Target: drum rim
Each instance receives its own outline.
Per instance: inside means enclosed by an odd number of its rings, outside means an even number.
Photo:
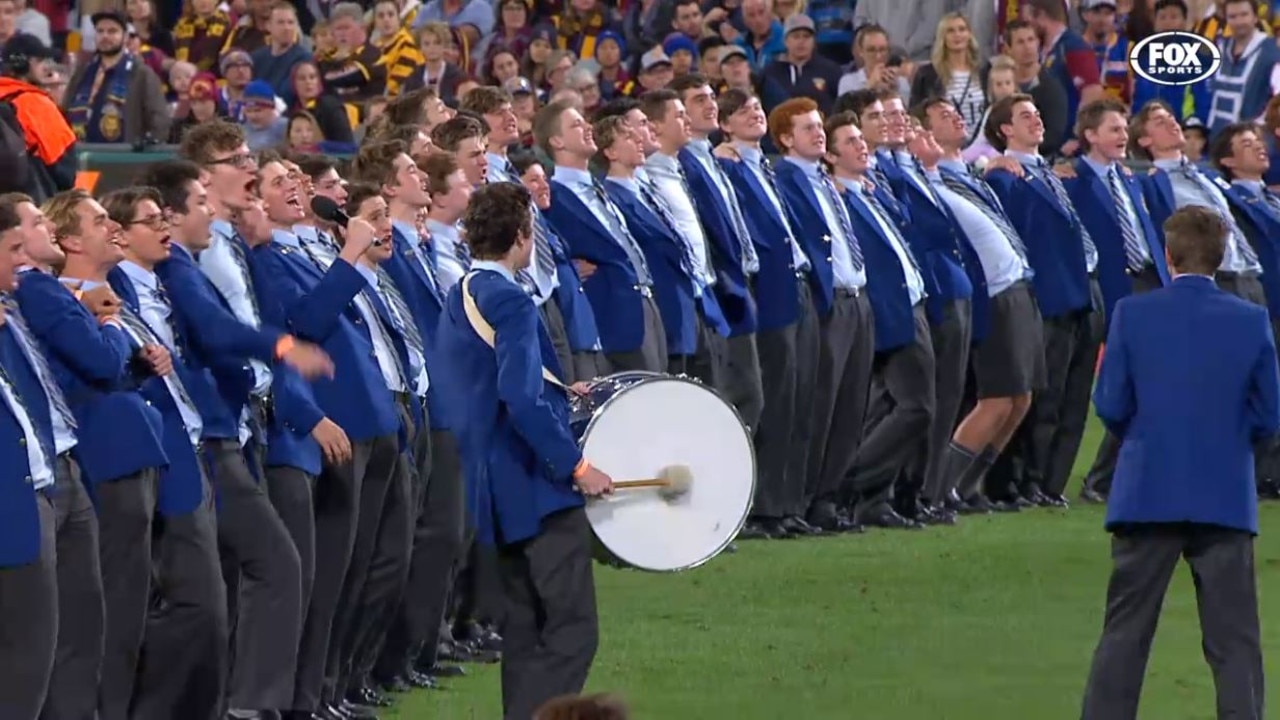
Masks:
[[[605,380],[614,375],[644,375],[649,380],[672,380],[690,384],[710,392],[729,408],[742,430],[750,450],[751,468],[751,480],[747,510],[727,540],[704,558],[683,566],[669,569],[658,569],[641,567],[623,559],[603,542],[595,532],[595,528],[591,525],[593,537],[628,568],[648,572],[662,574],[681,572],[697,568],[717,557],[734,542],[749,519],[758,480],[758,466],[752,436],[738,409],[717,389],[693,377],[683,374],[675,375],[651,371],[622,371],[597,378],[596,382]],[[584,448],[591,431],[602,414],[615,400],[643,383],[635,383],[619,390],[598,406],[582,432],[579,448]]]

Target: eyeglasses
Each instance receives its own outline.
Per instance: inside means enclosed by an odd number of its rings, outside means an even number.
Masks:
[[[128,226],[144,225],[153,230],[160,231],[166,230],[170,225],[169,219],[163,215],[153,215],[140,219],[131,221],[125,224]]]
[[[254,159],[251,154],[245,153],[243,154],[238,154],[225,158],[209,161],[208,165],[228,165],[241,168],[249,168],[255,165]]]

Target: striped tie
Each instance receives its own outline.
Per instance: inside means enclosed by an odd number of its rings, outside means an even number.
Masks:
[[[1115,204],[1127,263],[1129,269],[1136,272],[1141,270],[1146,265],[1146,256],[1141,239],[1127,210],[1129,206],[1124,201],[1124,192],[1119,175],[1114,167],[1107,172],[1108,186],[1112,199]]]
[[[1246,269],[1254,269],[1258,267],[1258,259],[1256,253],[1240,230],[1232,215],[1223,195],[1195,166],[1184,159],[1180,169],[1185,176],[1193,181],[1210,200],[1230,229],[1231,238],[1239,253]]]
[[[864,270],[864,260],[859,243],[853,232],[852,223],[846,206],[832,178],[823,166],[819,163],[818,170],[821,181],[840,226],[839,230],[843,236],[848,248],[855,273]]]
[[[681,251],[681,266],[685,273],[699,286],[704,282],[703,278],[697,277],[696,268],[692,254],[692,250],[684,234],[680,232],[674,217],[665,203],[651,185],[652,181],[637,180],[641,198],[659,218],[676,241]]]
[[[454,244],[454,250],[455,258],[465,271],[470,271],[472,260],[471,252],[464,238],[460,237]]]
[[[550,282],[556,275],[556,267],[555,260],[543,219],[540,214],[535,214],[533,221],[533,232],[535,244],[536,265],[540,274]]]
[[[979,179],[971,180],[978,186],[977,190],[965,180],[953,174],[944,172],[940,176],[940,182],[949,190],[960,196],[974,206],[1004,234],[1011,247],[1024,263],[1027,263],[1027,250],[1020,237],[1005,215],[997,197],[986,187],[985,182]]]
[[[920,274],[920,268],[909,245],[893,221],[892,217],[870,188],[863,186],[863,195],[868,205],[884,226],[888,228],[898,246],[902,248],[916,274]]]
[[[1091,236],[1080,220],[1072,202],[1061,180],[1045,162],[1042,160],[1033,166],[1040,179],[1048,185],[1061,205],[1065,209],[1072,220],[1079,228],[1085,251],[1086,257],[1096,257],[1096,246]]]
[[[378,283],[378,290],[386,300],[394,322],[410,347],[416,352],[417,356],[425,359],[424,346],[424,341],[416,325],[413,321],[413,316],[404,298],[385,269],[379,267],[376,272]]]
[[[139,315],[126,305],[122,305],[119,312],[121,320],[132,332],[140,343],[144,345],[155,345],[165,347],[160,339]],[[176,400],[183,405],[194,414],[198,415],[199,411],[186,389],[176,369],[163,379],[172,392]]]
[[[67,426],[73,430],[77,427],[76,421],[67,403],[61,388],[58,384],[46,358],[36,342],[23,317],[14,298],[6,294],[0,302],[5,308],[8,320],[22,349],[43,385],[51,406]]]

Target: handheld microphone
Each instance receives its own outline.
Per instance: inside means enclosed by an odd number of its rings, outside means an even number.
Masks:
[[[346,230],[351,217],[332,199],[324,196],[314,196],[311,201],[310,205],[313,213],[318,219],[335,224]],[[374,238],[372,245],[381,245],[383,241],[379,238]]]

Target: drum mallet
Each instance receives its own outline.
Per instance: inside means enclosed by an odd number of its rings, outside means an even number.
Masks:
[[[693,475],[690,468],[684,465],[673,465],[665,467],[658,473],[658,477],[649,479],[629,480],[615,482],[613,486],[615,490],[650,488],[658,488],[660,496],[669,501],[674,500],[686,494],[691,488],[693,480]]]

